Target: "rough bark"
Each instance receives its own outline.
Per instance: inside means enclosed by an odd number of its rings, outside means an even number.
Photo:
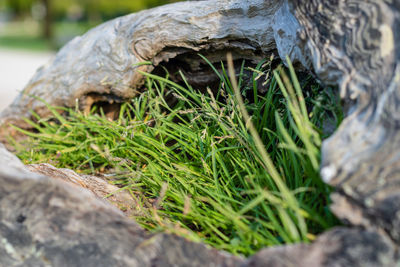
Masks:
[[[298,36],[301,40],[299,49],[311,59],[316,74],[323,83],[338,85],[343,99],[351,104],[350,112],[336,133],[323,143],[322,175],[325,181],[336,186],[341,195],[337,195],[336,199],[341,199],[336,206],[337,215],[354,223],[354,209],[345,209],[339,205],[357,207],[362,213],[368,223],[385,230],[400,245],[400,159],[400,111],[399,107],[400,87],[400,2],[388,0],[346,1],[310,1],[290,0],[290,6],[301,27]]]
[[[266,266],[277,267],[289,267],[293,266],[304,267],[325,267],[350,266],[355,267],[396,266],[400,260],[396,255],[396,247],[389,239],[374,231],[368,231],[356,228],[355,229],[343,228],[337,228],[323,234],[312,244],[301,244],[264,249],[248,259],[247,266],[258,267]]]
[[[110,203],[122,211],[128,216],[140,215],[140,208],[132,196],[126,190],[122,190],[116,186],[109,183],[105,177],[89,175],[81,175],[69,169],[60,169],[46,163],[38,164],[27,165],[26,167],[29,171],[47,176],[54,179],[59,179],[77,186],[85,188],[92,192],[100,199],[106,199]]]

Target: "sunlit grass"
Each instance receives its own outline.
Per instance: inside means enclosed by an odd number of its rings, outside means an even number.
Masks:
[[[36,121],[26,120],[37,132],[21,131],[31,137],[25,144],[15,144],[20,158],[26,163],[49,162],[59,167],[66,167],[90,173],[105,172],[113,175],[113,181],[131,192],[140,204],[140,215],[135,218],[143,227],[153,231],[166,231],[183,235],[192,240],[201,241],[236,254],[249,255],[266,246],[299,242],[310,242],[319,232],[338,224],[328,208],[330,188],[322,182],[319,176],[320,148],[324,121],[333,118],[340,122],[341,115],[337,100],[330,89],[322,90],[307,79],[299,82],[289,61],[289,74],[281,67],[271,73],[263,69],[269,64],[268,60],[259,64],[253,71],[252,83],[245,83],[244,64],[236,82],[230,65],[230,78],[222,64],[223,73],[217,72],[221,81],[219,89],[215,92],[200,93],[189,85],[179,85],[166,78],[144,73],[147,77],[146,92],[122,105],[118,117],[111,121],[99,109],[86,116],[81,111],[48,106],[54,116],[50,119],[43,119],[36,115]],[[265,93],[259,93],[259,80],[262,79]],[[61,116],[60,112],[68,112],[66,117]],[[307,87],[304,96],[301,89]]]

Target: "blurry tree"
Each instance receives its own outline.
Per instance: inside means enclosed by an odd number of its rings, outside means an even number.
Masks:
[[[15,20],[20,20],[28,17],[32,17],[37,20],[42,22],[43,27],[42,28],[43,37],[50,41],[53,36],[53,21],[59,21],[72,20],[76,21],[89,22],[92,26],[101,22],[118,16],[127,14],[148,8],[169,3],[181,1],[182,0],[0,0],[0,6],[5,6],[13,15]]]
[[[92,24],[96,24],[101,21],[101,10],[102,9],[98,8],[98,0],[85,0],[86,7],[85,9],[87,13],[87,17],[88,21]]]
[[[87,18],[93,15],[97,19],[101,18],[106,19],[120,15],[126,14],[148,8],[154,7],[156,6],[179,1],[180,0],[0,0],[0,2],[5,2],[7,7],[17,16],[29,16],[33,4],[42,2],[46,6],[51,5],[53,13],[55,19],[61,19],[66,16],[68,9],[72,6],[81,6],[85,12]]]
[[[35,9],[32,7],[40,7],[38,8],[43,11],[44,12],[40,12],[39,19],[43,20],[43,37],[50,41],[52,34],[52,20],[51,3],[56,0],[6,0],[6,6],[14,15],[16,19],[21,19],[32,16],[33,10],[39,10],[37,8]],[[37,6],[38,4],[41,6]]]
[[[143,1],[138,0],[134,1],[126,0],[115,0],[111,1],[107,0],[97,0],[97,8],[102,11],[103,14],[108,17],[115,15],[125,14],[138,11],[144,9],[154,7],[156,6],[173,2],[177,2],[178,1],[158,0],[141,0]]]
[[[6,0],[6,6],[18,17],[24,16],[28,16],[30,13],[32,5],[33,4],[35,0]]]
[[[54,2],[54,12],[55,16],[59,19],[65,17],[69,9],[73,6],[77,6],[81,7],[84,11],[86,19],[93,22],[103,20],[107,20],[117,16],[123,15],[138,11],[144,9],[154,7],[156,6],[174,2],[178,2],[180,0],[50,0]]]
[[[44,24],[43,31],[43,35],[45,39],[50,40],[52,39],[52,1],[55,1],[53,0],[41,0],[45,11],[44,17],[43,21],[44,19],[43,26]]]

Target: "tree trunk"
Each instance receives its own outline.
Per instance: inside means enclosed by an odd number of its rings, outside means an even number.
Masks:
[[[43,22],[43,36],[46,40],[51,41],[53,36],[53,30],[52,25],[53,27],[52,15],[52,11],[51,0],[42,0],[42,3],[45,8],[45,14]]]

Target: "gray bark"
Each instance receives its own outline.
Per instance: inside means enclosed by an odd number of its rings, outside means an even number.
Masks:
[[[126,216],[132,217],[140,214],[140,210],[138,204],[133,197],[126,190],[122,190],[118,187],[109,183],[106,177],[102,177],[90,175],[81,175],[69,169],[59,169],[47,163],[40,164],[27,165],[25,168],[32,172],[44,175],[54,179],[58,179],[89,190],[100,199],[106,199],[108,202],[124,212]]]
[[[369,231],[357,228],[336,228],[321,235],[316,241],[311,244],[300,244],[264,249],[248,259],[247,266],[258,267],[266,266],[277,267],[290,267],[294,266],[305,267],[331,267],[346,266],[357,267],[398,266],[399,259],[396,255],[396,248],[389,239],[374,231]]]
[[[321,173],[325,181],[330,183],[338,188],[337,202],[334,209],[339,217],[347,219],[352,223],[368,222],[367,226],[373,225],[384,230],[400,245],[400,131],[400,101],[400,37],[398,28],[400,24],[400,3],[396,1],[369,0],[365,1],[323,1],[314,0],[308,1],[290,0],[290,6],[301,27],[298,35],[301,40],[299,49],[311,59],[317,77],[326,84],[338,85],[342,98],[351,104],[350,112],[336,133],[323,144],[323,156]],[[356,208],[362,212],[363,219],[354,220],[354,212]],[[351,205],[354,209],[345,209]]]

